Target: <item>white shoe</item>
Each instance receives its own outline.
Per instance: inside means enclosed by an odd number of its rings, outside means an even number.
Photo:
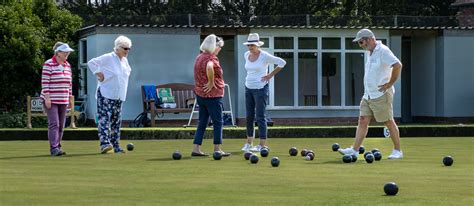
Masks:
[[[251,148],[250,151],[255,152],[260,152],[263,147],[259,144],[259,145],[256,146]]]
[[[351,147],[350,148],[342,149],[341,148],[339,149],[338,150],[339,153],[343,155],[353,155],[358,156],[359,152],[355,150]]]
[[[393,149],[392,153],[386,158],[391,159],[402,159],[403,157],[403,152],[395,149]]]
[[[253,146],[250,144],[246,143],[242,148],[241,150],[244,151],[250,151],[250,150]]]

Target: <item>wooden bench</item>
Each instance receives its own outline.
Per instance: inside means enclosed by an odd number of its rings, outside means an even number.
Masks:
[[[151,126],[154,127],[155,125],[155,117],[160,114],[169,113],[173,113],[175,114],[188,112],[192,112],[192,107],[188,107],[186,100],[190,99],[195,98],[194,89],[194,85],[181,83],[171,83],[169,84],[157,85],[155,89],[162,88],[171,88],[172,92],[172,96],[175,98],[176,108],[158,108],[154,105],[156,100],[152,99],[147,99],[145,91],[144,86],[141,87],[143,104],[143,112],[150,113],[151,115]]]
[[[37,116],[47,116],[45,112],[43,110],[43,100],[39,97],[35,97],[27,96],[27,115],[26,124],[28,129],[31,129],[32,127],[31,121],[32,117]],[[76,128],[77,128],[75,124],[75,118],[77,118],[78,114],[75,110],[75,106],[74,95],[70,100],[70,109],[67,110],[66,116],[72,117],[71,118],[71,122],[70,127],[75,129]]]

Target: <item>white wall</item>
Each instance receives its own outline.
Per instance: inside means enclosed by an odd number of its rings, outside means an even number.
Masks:
[[[474,32],[471,32],[471,36],[452,36],[448,35],[444,36],[444,91],[443,107],[444,114],[441,114],[445,117],[474,117],[474,42],[473,38],[474,36]]]
[[[393,112],[394,117],[401,117],[401,98],[402,94],[401,83],[401,72],[397,81],[394,86],[395,90],[396,91],[394,95],[393,106]],[[400,36],[391,36],[390,39],[390,43],[389,47],[396,57],[401,61],[403,66],[404,61],[401,57],[402,47],[401,49],[402,43],[402,37]]]
[[[473,53],[474,49],[474,31],[452,30],[448,30],[441,36],[436,37],[432,36],[418,36],[412,37],[412,98],[412,116],[438,117],[474,117],[474,80],[474,57]]]
[[[142,106],[141,85],[148,84],[185,83],[194,84],[193,72],[194,60],[199,53],[200,38],[199,35],[185,34],[126,34],[132,41],[132,49],[129,54],[128,58],[132,71],[129,81],[127,99],[123,105],[122,120],[132,120],[143,110]],[[87,37],[88,59],[113,51],[113,43],[118,34],[98,34]],[[88,73],[88,96],[89,100],[88,111],[88,116],[91,117],[96,113],[96,99],[95,101],[96,79],[90,71]],[[188,118],[189,114],[172,115],[172,114],[165,117],[168,118]]]

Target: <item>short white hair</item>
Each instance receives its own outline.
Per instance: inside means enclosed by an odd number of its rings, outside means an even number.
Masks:
[[[213,34],[210,34],[204,39],[200,47],[200,50],[203,52],[213,53],[218,45],[218,47],[222,47],[224,46],[224,42],[222,38],[217,36]]]
[[[119,48],[130,48],[132,46],[132,42],[131,41],[128,37],[122,35],[118,37],[117,37],[114,42],[114,50],[117,50]]]

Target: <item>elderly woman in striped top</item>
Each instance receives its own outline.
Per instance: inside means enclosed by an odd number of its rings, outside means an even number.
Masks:
[[[48,137],[50,145],[50,152],[52,156],[59,156],[67,154],[61,149],[61,141],[63,134],[63,130],[65,122],[66,110],[72,96],[72,76],[71,67],[67,60],[70,52],[75,51],[69,47],[69,45],[58,41],[53,48],[54,52],[54,56],[43,64],[42,75],[42,86],[41,97],[44,101],[44,109],[47,115],[48,121]]]

